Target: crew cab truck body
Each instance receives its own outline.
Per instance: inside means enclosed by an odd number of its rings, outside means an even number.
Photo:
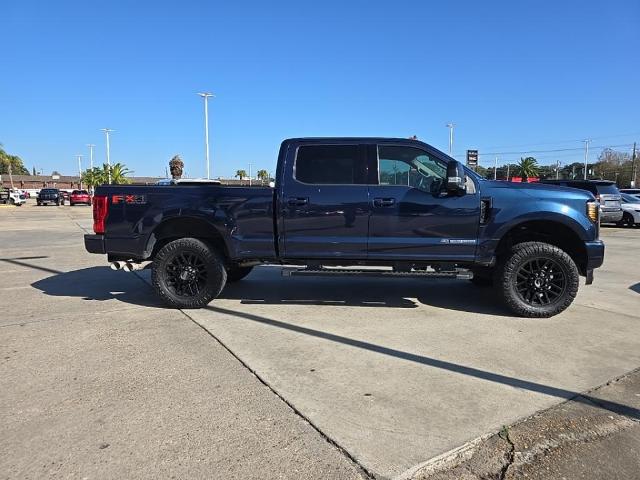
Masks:
[[[279,153],[275,187],[237,187],[207,184],[154,186],[106,185],[97,188],[94,199],[94,235],[85,235],[85,245],[88,252],[106,254],[113,267],[131,270],[142,262],[151,261],[153,287],[170,307],[193,308],[203,307],[219,294],[227,281],[239,281],[257,264],[281,264],[301,266],[291,274],[411,276],[471,278],[478,285],[492,285],[512,311],[522,316],[541,317],[555,315],[570,305],[576,295],[581,274],[591,284],[594,269],[603,263],[604,245],[599,239],[598,205],[591,193],[569,188],[485,180],[447,155],[422,142],[409,139],[367,138],[304,138],[284,140]],[[364,266],[381,268],[356,270],[343,267]]]

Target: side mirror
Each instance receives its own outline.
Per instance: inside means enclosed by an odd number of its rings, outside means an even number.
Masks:
[[[452,160],[447,165],[447,170],[446,189],[447,193],[457,195],[464,195],[466,192],[466,177],[464,168],[462,164],[456,160]]]

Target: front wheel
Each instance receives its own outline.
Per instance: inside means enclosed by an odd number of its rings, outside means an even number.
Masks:
[[[176,308],[200,308],[205,306],[222,292],[227,279],[227,274],[222,259],[209,245],[201,240],[193,238],[184,238],[170,242],[159,250],[153,262],[151,275],[153,287],[162,300],[170,306]]]
[[[574,261],[568,254],[556,246],[541,242],[526,242],[514,246],[503,261],[501,261],[496,272],[496,288],[507,306],[517,315],[525,317],[551,317],[565,310],[573,301],[577,293],[579,284],[579,273]]]

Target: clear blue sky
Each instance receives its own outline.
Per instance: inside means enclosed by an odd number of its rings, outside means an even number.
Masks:
[[[273,169],[280,140],[296,136],[407,136],[414,135],[446,151],[448,142],[447,121],[456,122],[454,154],[463,153],[468,148],[479,148],[481,164],[488,166],[494,159],[482,153],[581,147],[580,138],[593,137],[593,146],[624,145],[640,139],[640,1],[616,1],[317,1],[313,2],[107,1],[60,1],[4,0],[0,6],[2,22],[0,93],[0,141],[8,152],[22,156],[26,166],[71,173],[76,171],[75,154],[83,153],[88,164],[87,143],[96,143],[96,162],[105,161],[103,127],[113,128],[111,160],[123,162],[139,175],[161,175],[171,155],[182,154],[189,176],[204,175],[202,100],[195,93],[206,89],[218,95],[210,104],[213,175],[232,176],[238,168]],[[534,154],[545,164],[561,160],[564,164],[582,159],[582,151]],[[515,160],[521,155],[501,155],[500,161]]]

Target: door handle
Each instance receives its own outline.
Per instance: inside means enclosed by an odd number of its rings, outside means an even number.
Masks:
[[[300,206],[308,204],[308,198],[304,197],[289,197],[287,203],[291,206]]]
[[[395,199],[393,198],[374,198],[374,206],[381,207],[389,207],[394,205],[395,203]]]

